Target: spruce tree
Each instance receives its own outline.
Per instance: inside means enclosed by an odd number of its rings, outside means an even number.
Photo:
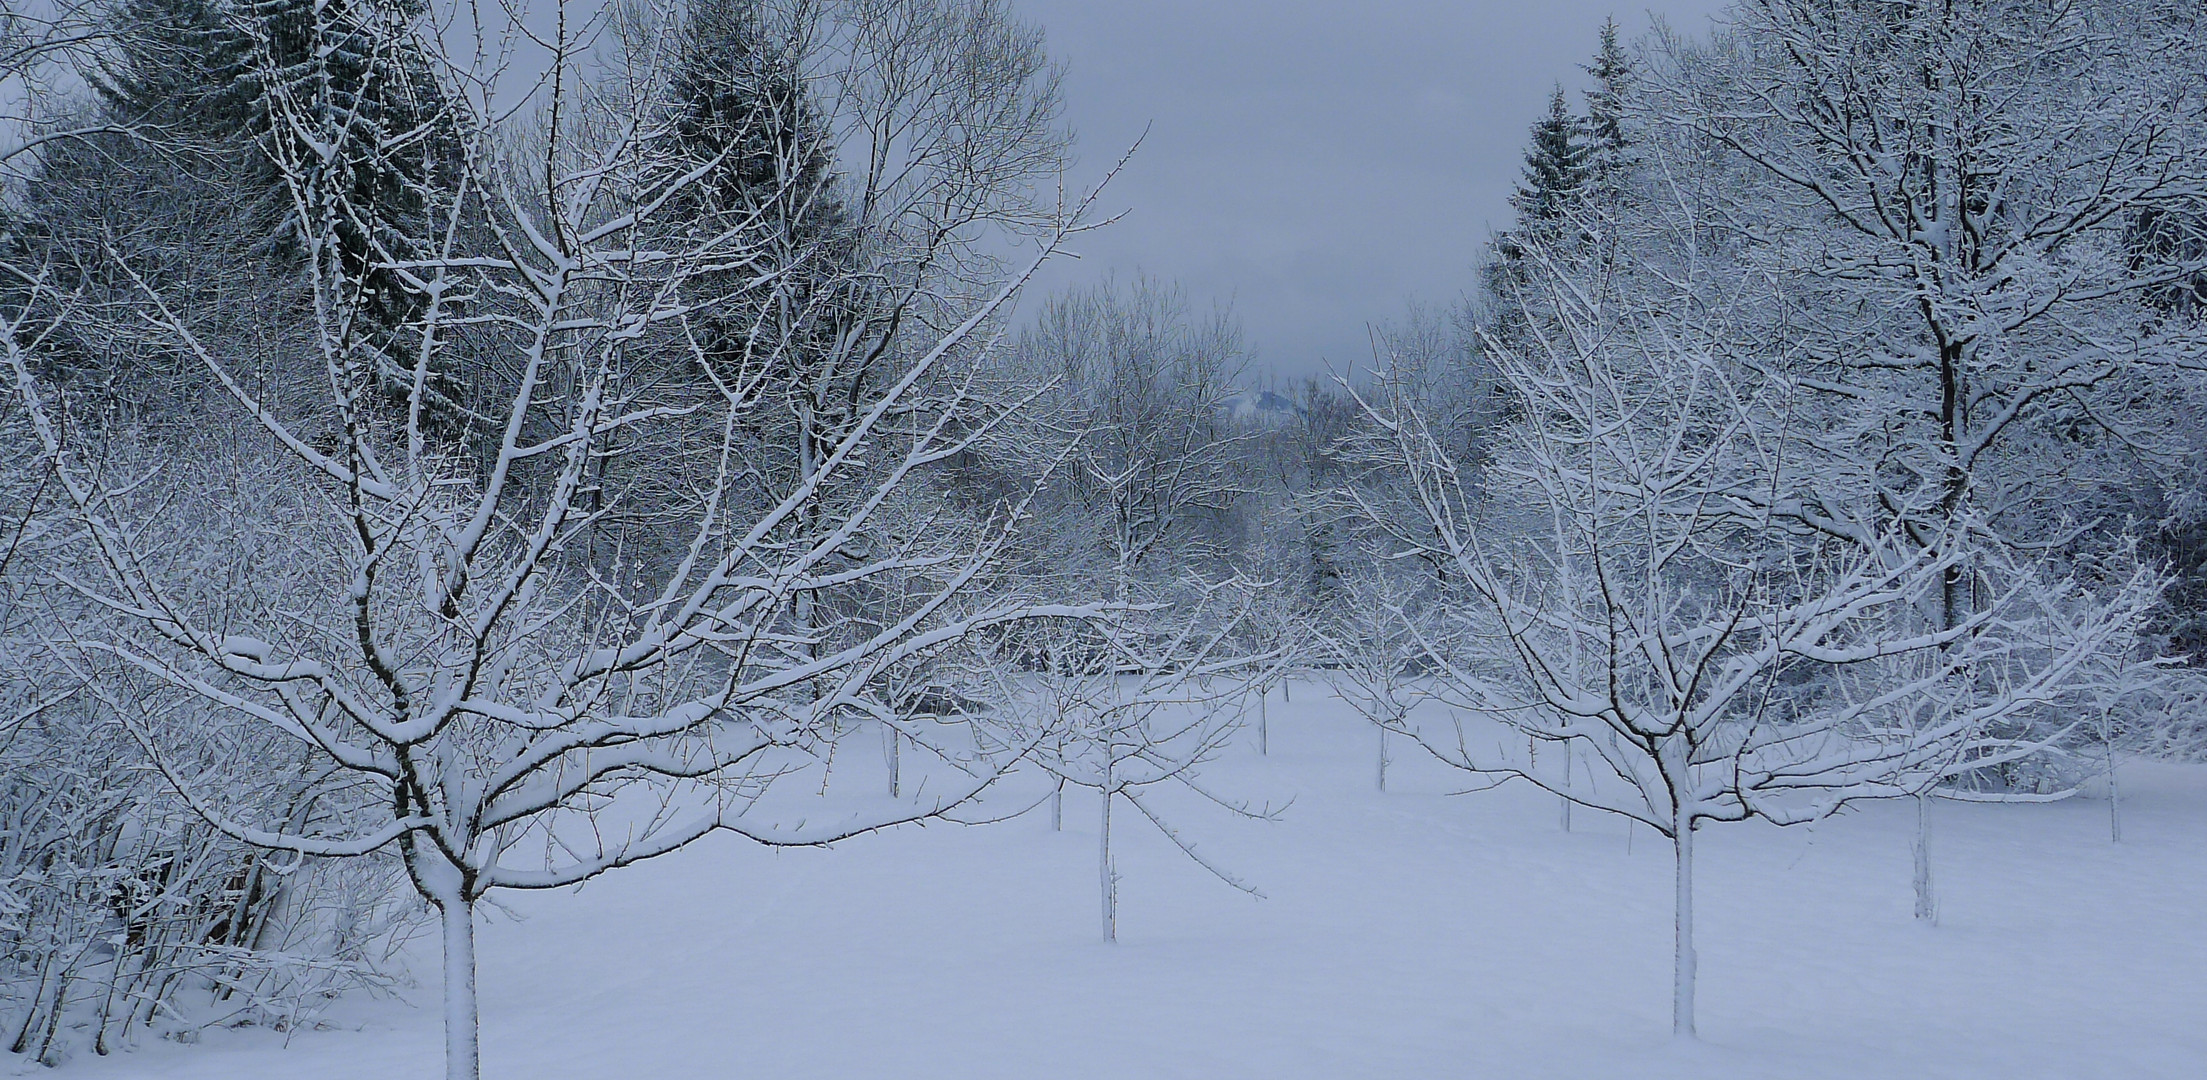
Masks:
[[[1573,116],[1564,90],[1559,84],[1552,92],[1547,113],[1531,126],[1522,180],[1510,200],[1518,218],[1513,229],[1496,238],[1494,259],[1485,267],[1483,284],[1490,311],[1488,329],[1504,341],[1521,344],[1524,317],[1513,297],[1524,280],[1524,246],[1528,241],[1591,240],[1564,224],[1575,204],[1591,198],[1609,204],[1620,195],[1620,175],[1630,164],[1630,139],[1623,116],[1634,73],[1613,17],[1603,24],[1594,60],[1583,66],[1595,83],[1586,95],[1587,115]]]
[[[1586,183],[1587,149],[1582,140],[1584,123],[1572,114],[1564,91],[1559,84],[1551,95],[1548,112],[1531,126],[1522,181],[1509,201],[1517,213],[1516,227],[1496,237],[1493,258],[1483,269],[1483,288],[1488,304],[1487,331],[1511,346],[1522,345],[1528,328],[1516,295],[1528,277],[1524,263],[1526,241],[1554,239],[1561,231],[1564,218]]]
[[[810,100],[799,56],[756,0],[697,0],[689,10],[669,84],[671,147],[675,167],[685,172],[703,162],[718,162],[685,209],[702,233],[737,228],[743,266],[724,275],[700,275],[691,326],[707,366],[756,389],[765,407],[747,414],[762,498],[771,502],[803,489],[864,410],[895,328],[895,311],[871,276],[861,273],[862,228],[839,196],[839,176],[826,123]],[[830,492],[815,492],[786,526],[793,541],[809,538],[829,511]],[[818,608],[828,598],[810,593],[799,596],[794,616],[811,632],[823,622]]]
[[[284,209],[269,187],[270,171],[249,139],[239,137],[258,96],[252,41],[227,22],[220,0],[114,0],[106,9],[107,46],[87,74],[94,105],[116,130],[97,130],[41,147],[10,204],[2,254],[12,266],[43,268],[52,295],[69,294],[94,303],[134,295],[136,287],[118,265],[161,289],[177,310],[189,313],[205,333],[216,320],[234,325],[262,317],[272,305],[228,302],[236,296],[265,300],[285,271],[277,241]],[[101,410],[148,418],[182,395],[197,371],[178,350],[148,344],[142,335],[108,333],[82,321],[58,324],[43,356],[49,375],[91,394]],[[0,310],[51,318],[16,275],[0,276]]]
[[[845,215],[832,190],[834,166],[819,116],[809,101],[796,60],[780,42],[772,40],[757,0],[701,0],[689,12],[671,85],[674,139],[688,156],[701,160],[726,155],[704,188],[720,209],[764,213],[774,228],[811,237],[829,232]]]
[[[155,127],[152,138],[210,137],[220,141],[253,131],[260,94],[254,42],[227,19],[214,0],[123,0],[114,8],[115,49],[96,78],[94,87],[109,118],[123,125]]]
[[[1631,62],[1620,43],[1618,23],[1611,17],[1601,28],[1596,57],[1584,69],[1595,81],[1594,88],[1587,93],[1587,115],[1584,125],[1586,158],[1589,170],[1599,177],[1605,176],[1625,164],[1630,140],[1624,128],[1624,104],[1634,74]]]
[[[342,152],[323,197],[339,201],[339,269],[374,340],[394,332],[418,310],[424,300],[404,287],[398,275],[378,265],[385,256],[402,260],[419,254],[417,239],[426,231],[429,208],[449,182],[458,156],[442,92],[428,61],[396,24],[419,13],[409,0],[249,0],[251,14],[265,27],[273,77],[330,127],[317,135],[338,145]],[[264,140],[295,137],[271,125],[254,133]],[[274,102],[264,102],[254,120],[274,117]],[[294,160],[311,160],[302,145],[285,149]]]
[[[370,343],[382,348],[421,304],[382,263],[385,256],[409,257],[435,191],[449,184],[458,153],[431,64],[398,27],[421,12],[413,0],[120,0],[115,50],[96,83],[103,109],[117,124],[135,127],[132,154],[237,159],[234,182],[240,204],[277,206],[272,243],[281,250],[296,250],[289,232],[292,195],[277,162],[314,160],[298,133],[280,120],[279,91],[307,115],[330,126],[314,136],[341,149],[331,174],[314,175],[321,196],[340,205],[338,270]]]
[[[1588,151],[1582,139],[1582,122],[1572,115],[1563,89],[1559,84],[1552,93],[1548,113],[1532,126],[1523,179],[1511,200],[1519,216],[1519,229],[1537,229],[1564,216],[1571,201],[1585,183]]]
[[[747,266],[727,279],[706,282],[717,294],[714,309],[692,323],[704,326],[707,362],[760,373],[785,400],[800,430],[799,449],[831,442],[863,396],[885,337],[895,331],[879,284],[860,272],[863,226],[840,198],[839,177],[827,126],[809,98],[807,84],[787,41],[768,25],[759,0],[701,0],[690,10],[670,87],[673,141],[679,162],[719,161],[690,210],[704,230],[740,225]]]

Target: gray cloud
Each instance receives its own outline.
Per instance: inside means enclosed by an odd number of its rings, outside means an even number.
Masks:
[[[1042,284],[1048,290],[1138,268],[1185,284],[1196,303],[1231,302],[1265,366],[1292,373],[1360,362],[1370,355],[1365,325],[1400,314],[1407,299],[1444,302],[1465,291],[1491,228],[1506,225],[1526,133],[1557,81],[1576,89],[1602,19],[1614,12],[1629,35],[1645,29],[1650,17],[1594,0],[1370,0],[1017,0],[1022,16],[1047,28],[1051,55],[1067,64],[1067,120],[1079,131],[1083,176],[1095,176],[1150,125],[1150,136],[1105,203],[1131,211],[1124,221],[1075,245],[1083,260],[1053,267]],[[1679,29],[1701,30],[1719,0],[1667,0],[1655,12]]]

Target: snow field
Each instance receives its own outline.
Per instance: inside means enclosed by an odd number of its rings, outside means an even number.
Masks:
[[[2207,769],[2138,763],[2125,768],[2125,842],[2110,844],[2104,801],[2041,805],[1939,804],[1934,854],[1943,925],[1923,929],[1910,919],[1909,806],[1874,804],[1808,828],[1713,824],[1697,835],[1701,1042],[1669,1038],[1670,854],[1661,838],[1581,810],[1565,835],[1552,797],[1517,787],[1450,798],[1464,781],[1398,740],[1386,794],[1372,790],[1373,731],[1313,681],[1270,701],[1271,755],[1257,756],[1254,731],[1203,775],[1213,791],[1258,802],[1296,799],[1277,823],[1240,821],[1187,795],[1157,798],[1206,853],[1269,894],[1256,902],[1207,876],[1134,815],[1120,816],[1121,943],[1098,940],[1093,794],[1068,793],[1064,833],[1051,833],[1046,807],[1000,826],[910,828],[821,850],[770,851],[722,837],[567,892],[503,898],[518,920],[493,913],[479,934],[485,1075],[496,1080],[624,1080],[628,1078],[1326,1078],[2193,1078],[2207,1073]],[[442,1068],[434,933],[414,945],[409,1002],[342,1002],[321,1032],[212,1031],[196,1047],[154,1042],[104,1060],[80,1054],[63,1075],[251,1080],[431,1077]],[[1016,785],[995,796],[1003,810],[1035,797]]]

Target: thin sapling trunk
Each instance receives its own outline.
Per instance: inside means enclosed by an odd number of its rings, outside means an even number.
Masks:
[[[891,799],[901,798],[901,783],[900,760],[902,736],[893,724],[883,724],[886,737],[885,751],[888,774],[888,792]]]
[[[2114,755],[2114,733],[2110,709],[2103,708],[2100,725],[2105,769],[2108,785],[2110,835],[2111,843],[2121,843],[2120,792],[2117,761]]]
[[[1114,797],[1107,785],[1100,797],[1099,853],[1099,879],[1101,894],[1101,920],[1105,943],[1116,943],[1117,878],[1111,857],[1110,840],[1111,816]]]
[[[1268,688],[1260,690],[1258,697],[1258,719],[1257,730],[1260,756],[1268,756]]]
[[[1693,830],[1691,819],[1678,823],[1674,830],[1675,873],[1674,1002],[1674,1037],[1689,1040],[1696,1038],[1695,1007],[1697,960],[1694,943],[1693,882]]]
[[[1931,798],[1930,792],[1920,792],[1915,795],[1916,823],[1912,846],[1914,867],[1915,919],[1934,926],[1937,921],[1937,911],[1931,867],[1931,837],[1932,833]]]

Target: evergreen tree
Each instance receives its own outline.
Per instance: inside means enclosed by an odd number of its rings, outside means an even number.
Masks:
[[[1562,226],[1562,221],[1587,181],[1588,148],[1583,141],[1585,122],[1572,114],[1560,83],[1552,92],[1547,113],[1531,127],[1522,180],[1510,200],[1518,216],[1515,228],[1496,237],[1493,257],[1482,270],[1482,287],[1487,303],[1486,331],[1504,342],[1522,344],[1526,330],[1526,315],[1517,301],[1518,290],[1527,279],[1524,244],[1525,240],[1553,238]]]
[[[260,89],[253,41],[228,20],[214,0],[121,0],[114,11],[116,49],[97,77],[94,87],[108,116],[119,123],[155,126],[161,137],[210,136],[218,140],[235,137],[254,129]]]
[[[338,144],[341,154],[323,197],[338,200],[339,273],[353,291],[372,340],[399,328],[419,309],[424,299],[405,288],[398,275],[377,265],[386,257],[404,259],[418,255],[418,240],[427,230],[427,212],[449,184],[458,154],[442,91],[428,62],[398,25],[419,15],[418,0],[251,0],[249,11],[265,28],[273,73],[294,100],[304,103],[331,127],[317,135]],[[299,137],[271,126],[254,133],[264,140]],[[271,101],[255,112],[256,123],[274,115]],[[285,151],[303,159],[307,148],[295,145]]]
[[[690,321],[705,364],[726,382],[755,388],[762,406],[746,414],[760,499],[773,503],[804,489],[871,403],[897,323],[875,277],[861,272],[864,228],[842,200],[828,126],[812,103],[792,33],[770,22],[772,12],[758,0],[698,0],[687,13],[669,86],[671,146],[676,167],[685,172],[703,162],[718,162],[683,214],[703,234],[739,229],[740,268],[698,277],[691,299],[699,308]],[[791,540],[810,538],[833,513],[834,492],[816,491],[784,526]],[[820,608],[834,599],[816,592],[798,596],[793,614],[808,635],[829,621]]]
[[[691,213],[703,229],[743,223],[746,253],[756,261],[739,274],[758,279],[761,261],[774,284],[766,295],[745,294],[706,319],[710,328],[709,357],[733,366],[776,352],[807,352],[805,346],[827,346],[836,333],[830,296],[856,255],[849,213],[836,197],[836,171],[822,122],[808,100],[795,58],[770,37],[757,0],[701,0],[689,12],[671,85],[673,141],[680,161],[720,161]],[[787,355],[781,362],[803,364],[805,359]]]
[[[421,14],[418,0],[120,0],[116,50],[96,83],[105,113],[120,124],[136,125],[140,133],[124,153],[238,158],[237,198],[279,207],[274,244],[289,251],[292,201],[274,161],[313,157],[301,134],[277,120],[283,95],[295,110],[330,127],[314,136],[340,148],[332,176],[322,174],[319,198],[334,200],[340,222],[337,268],[371,344],[382,344],[421,304],[381,262],[412,255],[435,191],[448,185],[458,154],[433,69],[400,27]]]
[[[1518,213],[1520,229],[1539,227],[1539,223],[1554,222],[1566,213],[1570,200],[1580,191],[1586,179],[1588,148],[1582,140],[1582,122],[1572,115],[1563,88],[1558,84],[1551,97],[1548,113],[1532,126],[1523,179],[1510,201]]]
[[[1630,88],[1634,70],[1620,43],[1618,23],[1611,17],[1601,28],[1596,57],[1584,69],[1595,81],[1595,87],[1586,94],[1587,114],[1584,124],[1586,162],[1589,170],[1598,176],[1605,176],[1625,163],[1630,140],[1623,127],[1624,103]]]
[[[291,274],[282,255],[285,208],[265,159],[243,132],[259,97],[253,42],[227,22],[219,0],[115,0],[106,10],[109,45],[88,77],[99,112],[119,130],[94,131],[44,145],[11,202],[0,256],[15,266],[43,268],[51,288],[96,304],[134,295],[136,287],[117,265],[160,288],[178,310],[191,312],[203,334],[217,321],[236,326],[270,313],[269,298]],[[42,356],[50,375],[92,394],[98,408],[145,419],[180,397],[198,373],[179,351],[147,343],[142,334],[110,333],[84,322],[62,323]],[[11,317],[29,307],[33,318],[53,317],[15,275],[0,277],[0,305]]]

